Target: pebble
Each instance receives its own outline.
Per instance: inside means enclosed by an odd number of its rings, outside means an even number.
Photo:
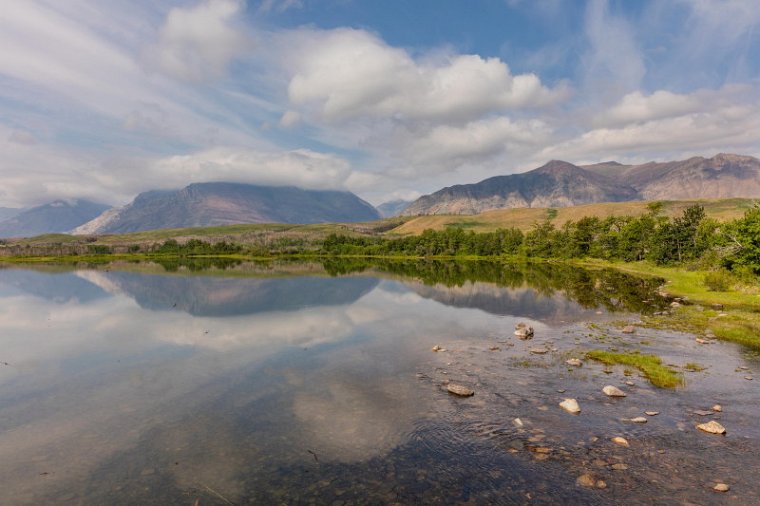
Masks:
[[[622,333],[631,334],[635,333],[636,330],[634,326],[630,325],[629,325],[627,326],[626,326],[622,329]]]
[[[712,489],[718,492],[726,492],[730,490],[730,486],[724,483],[717,483]]]
[[[446,351],[445,349],[438,345],[435,345],[432,349],[433,352],[441,352]]]
[[[583,363],[580,359],[575,358],[571,358],[571,359],[566,360],[566,364],[575,367],[580,367],[584,364]]]
[[[576,399],[568,398],[562,401],[559,406],[569,413],[576,414],[581,412],[581,409]]]
[[[531,348],[530,347],[529,352],[534,354],[538,354],[543,355],[541,354],[546,354],[549,350],[545,348]]]
[[[693,413],[699,416],[703,416],[712,415],[713,413],[713,411],[700,410],[694,410]]]
[[[612,397],[626,397],[626,395],[623,391],[616,387],[611,385],[606,385],[602,390],[605,395]]]
[[[749,375],[748,375],[743,378],[746,380],[751,380],[749,381],[753,380],[753,377]]]
[[[493,346],[488,349],[491,351],[499,351],[502,349],[498,346]]]
[[[520,428],[524,427],[524,425],[523,421],[519,418],[515,418],[512,423],[515,427]]]
[[[628,386],[633,386],[636,384],[632,381],[627,381],[624,383]]]
[[[447,391],[452,394],[465,397],[474,396],[474,391],[462,385],[454,384],[448,384],[447,387]]]
[[[524,323],[518,323],[515,328],[514,335],[523,340],[531,338],[534,334],[534,329],[530,326]]]
[[[725,434],[726,430],[721,424],[713,420],[709,422],[697,425],[697,429],[701,430],[708,433],[715,434]]]
[[[719,404],[715,404],[711,409],[715,412],[722,412],[722,406]]]
[[[675,301],[673,301],[670,305],[671,307],[676,308],[680,307],[682,305],[679,302]]]
[[[628,447],[630,446],[628,441],[625,438],[617,436],[612,438],[611,441],[616,444],[621,446]]]
[[[659,412],[657,411],[647,411],[644,413],[648,416],[655,416],[659,414]]]
[[[626,470],[628,469],[628,465],[621,463],[616,463],[611,466],[611,468],[614,470]]]
[[[636,417],[631,419],[631,422],[638,423],[647,423],[647,418],[643,417]]]
[[[577,478],[576,483],[581,486],[586,487],[594,487],[596,484],[596,479],[590,474],[583,474]]]

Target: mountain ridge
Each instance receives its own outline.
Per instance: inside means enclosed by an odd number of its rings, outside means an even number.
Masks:
[[[89,221],[111,207],[110,206],[82,199],[72,201],[58,200],[46,204],[23,210],[12,217],[0,222],[0,237],[18,237],[36,235],[48,233],[59,233],[66,232]]]
[[[374,207],[350,192],[326,190],[306,190],[291,186],[268,186],[223,182],[192,183],[178,190],[166,190],[150,191],[139,194],[132,202],[121,208],[109,209],[91,221],[74,229],[73,233],[79,235],[133,232],[166,228],[180,228],[252,223],[316,223],[369,221],[379,219],[380,215]]]
[[[523,173],[491,177],[477,183],[451,186],[421,197],[406,208],[401,215],[452,214],[474,214],[493,209],[525,207],[563,207],[606,202],[621,202],[637,200],[678,200],[708,198],[760,198],[760,160],[750,156],[721,153],[711,158],[695,157],[680,161],[664,162],[649,162],[637,165],[627,165],[613,161],[581,166],[555,159],[542,166]]]

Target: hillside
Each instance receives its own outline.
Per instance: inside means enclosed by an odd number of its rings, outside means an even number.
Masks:
[[[298,223],[302,224],[336,222],[358,222],[379,219],[380,215],[371,205],[349,192],[305,190],[293,187],[275,187],[218,182],[193,184],[176,191],[152,191],[139,194],[133,202],[122,208],[109,210],[90,222],[77,228],[73,233],[81,235],[123,233],[149,230],[259,223]]]
[[[24,237],[50,233],[67,232],[91,220],[106,210],[109,206],[84,200],[66,201],[58,200],[50,203],[25,210],[12,217],[0,222],[0,237]]]
[[[547,218],[550,211],[546,208],[513,208],[493,210],[474,215],[430,215],[414,217],[392,230],[391,233],[402,235],[417,235],[426,229],[441,230],[450,227],[458,227],[477,232],[484,232],[513,227],[523,230],[529,230],[534,224]],[[572,207],[556,208],[556,217],[551,220],[558,227],[569,221],[575,221],[587,216],[594,216],[604,218],[614,215],[624,215],[637,216],[648,212],[647,206],[649,202],[634,201],[628,202],[593,204]],[[686,207],[698,203],[704,206],[707,215],[720,221],[725,221],[741,217],[755,200],[749,199],[715,199],[703,200],[663,201],[663,214],[671,217],[680,215]]]
[[[760,160],[752,157],[729,154],[719,154],[712,158],[695,157],[687,160],[659,163],[652,162],[639,165],[624,165],[612,160],[593,165],[579,166],[561,161],[552,161],[541,167],[525,173],[493,177],[474,184],[452,186],[422,197],[405,209],[403,215],[475,214],[489,210],[508,208],[565,207],[604,202],[623,202],[641,200],[669,200],[747,198],[760,198]]]

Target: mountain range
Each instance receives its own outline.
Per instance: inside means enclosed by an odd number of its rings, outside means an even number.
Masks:
[[[741,197],[746,198],[760,198],[760,160],[753,157],[730,154],[720,154],[711,158],[695,157],[686,160],[660,163],[653,162],[637,165],[626,165],[611,161],[592,165],[578,166],[562,161],[554,160],[539,168],[523,173],[489,178],[478,183],[452,186],[419,198],[403,210],[402,215],[457,214],[475,214],[491,209],[525,207],[564,207],[584,204],[638,200],[672,200]]]
[[[71,201],[57,200],[47,204],[23,210],[0,222],[0,237],[20,237],[37,235],[47,233],[54,233],[67,232],[80,225],[98,216],[110,207],[106,205],[85,200],[75,200]]]
[[[80,235],[133,232],[156,229],[214,226],[247,223],[314,223],[370,221],[379,219],[380,215],[374,207],[350,192],[338,191],[305,190],[294,187],[276,187],[224,182],[192,184],[180,190],[172,191],[151,191],[140,194],[125,207],[110,209],[94,219],[77,227],[73,232]]]

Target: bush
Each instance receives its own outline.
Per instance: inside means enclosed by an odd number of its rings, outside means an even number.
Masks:
[[[705,275],[704,284],[709,291],[724,292],[730,290],[735,281],[733,276],[726,270],[710,271]]]

